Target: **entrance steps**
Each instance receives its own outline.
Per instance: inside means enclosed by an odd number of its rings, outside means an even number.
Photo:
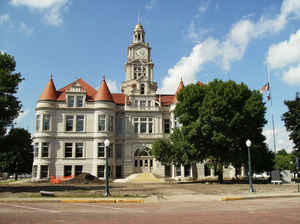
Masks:
[[[124,179],[118,179],[113,182],[121,182],[138,183],[159,183],[164,182],[164,179],[156,178],[152,173],[146,172],[144,173],[139,173],[133,174]]]

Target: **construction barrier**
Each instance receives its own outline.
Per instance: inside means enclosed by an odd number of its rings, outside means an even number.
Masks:
[[[55,176],[57,177],[53,176],[50,176],[50,183],[57,184],[64,182],[64,181],[69,180],[75,177],[73,176]]]

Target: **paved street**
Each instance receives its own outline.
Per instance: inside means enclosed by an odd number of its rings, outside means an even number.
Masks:
[[[86,203],[11,203],[0,202],[0,223],[6,224],[19,223],[25,224],[30,223],[70,223],[74,224],[93,223],[115,223],[133,224],[138,223],[150,224],[167,223],[179,223],[183,224],[188,223],[220,223],[224,224],[241,223],[271,224],[282,223],[296,224],[300,223],[300,198],[282,198],[278,199],[262,199],[234,201],[219,201],[215,200],[186,202],[162,202],[139,204],[108,204]]]

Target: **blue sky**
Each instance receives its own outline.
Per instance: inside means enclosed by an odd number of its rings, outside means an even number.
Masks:
[[[146,39],[152,48],[152,58],[155,65],[154,78],[158,83],[160,93],[174,93],[182,76],[185,85],[197,81],[208,82],[216,78],[224,80],[230,79],[239,83],[244,82],[252,89],[260,89],[267,81],[267,70],[270,74],[274,116],[276,131],[277,149],[285,148],[291,150],[292,144],[288,139],[281,117],[287,109],[282,101],[294,99],[300,84],[300,0],[253,0],[249,1],[227,0],[191,0],[187,1],[163,0],[127,0],[99,1],[87,0],[83,1],[67,0],[0,0],[0,50],[15,56],[17,64],[17,71],[22,73],[25,79],[21,85],[18,95],[23,104],[23,114],[16,120],[17,126],[26,128],[33,133],[34,127],[34,107],[52,72],[57,90],[81,77],[95,88],[99,86],[102,76],[105,75],[112,92],[120,92],[120,83],[125,80],[124,66],[127,48],[131,40],[139,13],[146,33]],[[271,107],[268,101],[268,111],[265,118],[269,121],[264,130],[268,143],[272,143]]]

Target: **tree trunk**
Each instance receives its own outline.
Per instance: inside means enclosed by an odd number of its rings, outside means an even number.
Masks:
[[[223,184],[223,170],[224,169],[218,171],[218,180],[219,184]]]
[[[15,178],[16,182],[18,179],[18,175],[19,174],[15,173]]]

